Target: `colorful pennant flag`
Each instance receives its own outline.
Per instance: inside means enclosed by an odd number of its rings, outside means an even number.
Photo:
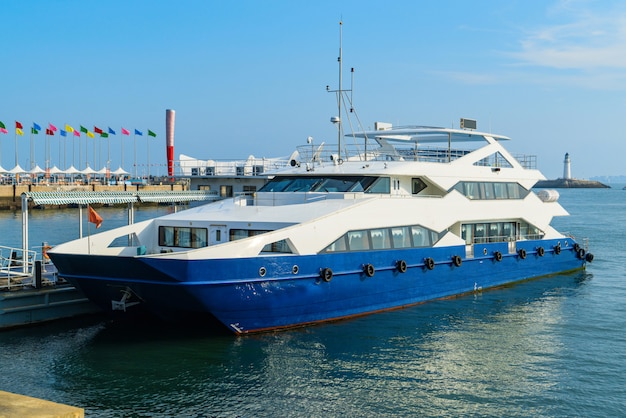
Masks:
[[[64,130],[60,130],[60,135],[64,137],[67,137],[67,132]]]
[[[142,136],[143,134],[142,132],[136,129],[135,128],[134,133],[135,135],[139,135]]]
[[[53,131],[54,132],[58,131],[57,130],[57,127],[50,123],[49,124],[49,129]]]
[[[105,132],[102,132],[100,135],[101,138],[108,138],[109,134]]]
[[[39,124],[35,123],[33,123],[33,129],[38,130],[36,131],[40,131],[41,130],[41,126]]]
[[[23,136],[23,132],[21,128],[16,128],[16,134],[22,136]],[[21,127],[21,124],[20,125]]]
[[[128,130],[122,127],[121,130],[122,135],[128,135],[131,133]]]
[[[80,131],[76,130],[73,130],[73,132],[74,136],[79,137],[81,136]]]
[[[102,134],[103,133],[102,129],[98,128],[99,127],[94,126],[94,132],[98,134]]]
[[[88,219],[90,223],[94,223],[96,225],[96,229],[100,227],[103,221],[103,218],[90,206],[92,205],[88,205],[89,214]]]
[[[40,132],[34,127],[32,127],[31,130],[31,134],[34,134],[36,135]]]
[[[54,136],[54,131],[48,128],[46,130],[46,135],[49,135]]]
[[[88,133],[88,129],[84,127],[81,124],[80,127],[80,132],[87,133]]]
[[[23,127],[21,123],[17,121],[15,122],[16,126],[16,129],[23,129]]]
[[[108,133],[114,135],[116,135],[116,132],[109,127],[108,129]]]
[[[148,136],[156,137],[156,133],[152,132],[154,131],[148,130]]]
[[[87,136],[91,138],[94,138],[95,137],[93,133],[89,131],[87,131]]]
[[[8,134],[8,130],[6,128],[0,127],[0,132],[6,134]]]
[[[0,120],[0,128],[2,129],[6,129],[6,127]]]
[[[71,126],[67,124],[66,123],[65,128],[66,131],[71,133],[74,132],[74,128]]]

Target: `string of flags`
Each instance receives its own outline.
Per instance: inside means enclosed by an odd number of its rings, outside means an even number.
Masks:
[[[96,126],[91,130],[82,125],[77,129],[67,123],[63,129],[60,129],[51,123],[43,130],[41,125],[33,122],[32,126],[30,129],[30,134],[37,135],[42,131],[44,131],[45,135],[52,136],[57,134],[63,137],[72,136],[77,137],[81,137],[81,134],[85,134],[86,137],[95,138],[97,134],[102,138],[107,138],[111,135],[117,135],[116,131],[109,127],[105,130]],[[15,135],[24,136],[24,127],[22,123],[18,121],[15,121]],[[8,130],[3,122],[0,120],[0,133],[8,134]],[[123,127],[121,129],[121,134],[127,136],[131,135],[131,131]],[[156,133],[148,128],[147,133],[147,137],[157,137]],[[143,136],[144,131],[134,129],[134,135],[139,136]]]

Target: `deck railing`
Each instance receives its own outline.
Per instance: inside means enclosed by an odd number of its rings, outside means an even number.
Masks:
[[[28,250],[24,252],[24,249],[4,246],[0,246],[0,289],[5,289],[10,290],[13,288],[23,287],[28,285],[32,285],[35,271],[35,263],[37,255],[36,251]]]

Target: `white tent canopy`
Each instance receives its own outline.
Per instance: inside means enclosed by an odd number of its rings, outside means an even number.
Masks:
[[[96,172],[96,171],[92,169],[88,164],[87,167],[83,170],[80,171],[80,173],[85,174],[95,174]]]
[[[37,165],[28,172],[31,174],[40,174],[45,173],[45,169],[44,171],[39,165]]]
[[[15,174],[20,174],[27,173],[27,171],[22,168],[18,163],[14,168],[8,171],[8,173]]]
[[[112,172],[112,174],[117,175],[125,175],[129,174],[129,173],[120,167],[119,168]]]

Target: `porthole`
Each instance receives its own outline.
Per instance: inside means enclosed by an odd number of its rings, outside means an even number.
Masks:
[[[267,272],[265,267],[260,267],[259,271],[259,275],[262,277],[264,277],[265,276]]]

